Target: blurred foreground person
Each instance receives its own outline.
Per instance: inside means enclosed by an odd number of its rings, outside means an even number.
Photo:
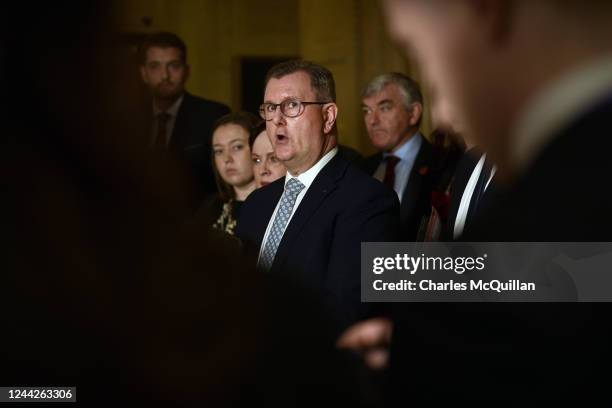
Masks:
[[[610,191],[600,181],[612,172],[612,163],[609,159],[612,104],[612,3],[603,1],[537,0],[384,0],[384,6],[392,35],[416,58],[435,87],[444,90],[476,144],[482,148],[498,167],[499,181],[505,181],[509,190],[462,239],[476,241],[610,241],[612,224]],[[580,401],[584,398],[603,398],[609,402],[605,377],[597,374],[610,366],[610,308],[608,304],[547,304],[457,304],[445,306],[420,305],[419,311],[429,312],[428,319],[415,319],[408,304],[395,322],[391,349],[392,391],[411,386],[420,391],[413,397],[427,400],[431,395],[450,401],[485,399],[532,405],[545,400]],[[405,398],[396,392],[392,399],[400,407]],[[415,349],[425,358],[414,359]]]

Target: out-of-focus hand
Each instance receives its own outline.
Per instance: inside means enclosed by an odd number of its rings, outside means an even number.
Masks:
[[[390,319],[386,318],[374,318],[357,323],[350,327],[341,335],[336,344],[338,348],[352,350],[361,354],[366,365],[374,370],[381,370],[386,368],[388,364],[389,351],[388,349],[392,333],[392,323]]]

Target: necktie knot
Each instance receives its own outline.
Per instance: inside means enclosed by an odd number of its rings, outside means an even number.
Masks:
[[[394,168],[400,160],[400,158],[394,155],[388,155],[390,156],[386,156],[385,159],[388,168]]]
[[[157,130],[154,145],[157,149],[165,149],[167,144],[167,129],[168,123],[172,115],[166,112],[161,112],[156,115],[157,121]]]
[[[395,179],[395,167],[400,160],[400,158],[394,155],[390,155],[383,158],[386,164],[385,175],[383,181],[383,183],[392,189],[394,189]]]
[[[292,178],[286,183],[285,188],[285,190],[288,194],[297,196],[305,186],[296,178]]]

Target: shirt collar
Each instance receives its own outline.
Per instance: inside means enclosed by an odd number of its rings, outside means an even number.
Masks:
[[[309,169],[296,177],[292,176],[288,170],[285,178],[285,185],[292,178],[297,178],[305,187],[305,189],[308,189],[318,174],[322,169],[338,152],[338,148],[335,147],[327,153],[316,163]]]
[[[418,151],[422,143],[422,137],[419,131],[411,137],[401,145],[401,147],[394,152],[386,152],[382,155],[385,157],[392,155],[396,156],[402,160],[407,160],[411,156],[411,152]]]
[[[167,113],[173,117],[177,117],[176,116],[184,98],[184,93],[170,106],[171,107],[164,112]],[[153,112],[155,116],[163,112],[160,110],[153,103]]]
[[[526,106],[519,118],[512,134],[514,142],[511,159],[514,166],[518,171],[524,170],[535,157],[556,134],[569,125],[582,114],[589,110],[602,99],[608,95],[612,89],[612,55],[606,55],[562,76],[536,94]]]

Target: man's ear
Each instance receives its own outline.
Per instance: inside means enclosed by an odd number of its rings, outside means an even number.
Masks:
[[[515,0],[468,0],[478,19],[483,22],[492,42],[497,45],[503,45],[509,38],[512,27],[514,12],[516,5]]]
[[[323,126],[324,124],[323,130],[325,134],[329,134],[332,130],[336,121],[338,112],[337,104],[333,103],[329,103],[323,106],[323,117],[324,121]]]
[[[423,105],[420,103],[416,102],[411,104],[410,116],[410,120],[409,122],[410,126],[414,126],[418,123],[422,116],[423,112]]]

